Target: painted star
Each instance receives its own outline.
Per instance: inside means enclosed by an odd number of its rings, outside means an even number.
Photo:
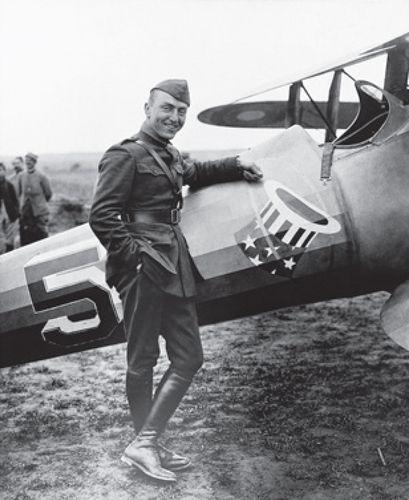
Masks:
[[[255,228],[253,229],[262,229],[263,226],[262,225],[260,222],[260,221],[257,220],[255,223]]]
[[[260,260],[258,255],[257,254],[255,258],[251,258],[250,256],[249,260],[256,266],[257,266],[263,263],[262,262],[261,260]]]
[[[249,235],[248,235],[245,241],[241,242],[245,244],[245,249],[246,251],[249,247],[253,247],[256,248],[254,244],[255,238],[253,238]]]
[[[292,257],[289,259],[284,259],[284,265],[286,269],[292,270],[292,269],[296,264]]]
[[[267,258],[273,254],[273,252],[271,248],[269,247],[266,249],[267,253]]]

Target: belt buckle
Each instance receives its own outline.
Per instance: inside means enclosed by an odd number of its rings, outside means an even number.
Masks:
[[[177,224],[180,222],[181,218],[179,209],[175,208],[172,208],[170,212],[170,218],[171,224]]]

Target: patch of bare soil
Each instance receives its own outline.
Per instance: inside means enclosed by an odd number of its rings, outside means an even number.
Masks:
[[[180,474],[176,485],[161,485],[121,463],[119,458],[123,449],[133,437],[124,394],[124,344],[0,371],[2,390],[0,401],[0,495],[3,500],[56,500],[241,499],[280,500],[409,499],[409,354],[388,340],[381,331],[378,322],[379,308],[387,296],[383,294],[288,309],[204,328],[202,332],[207,362],[169,425],[165,440],[169,446],[192,457],[195,467]],[[157,375],[157,381],[167,366],[163,357]]]

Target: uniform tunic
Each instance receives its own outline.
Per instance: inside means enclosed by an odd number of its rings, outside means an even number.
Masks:
[[[13,185],[15,189],[15,192],[18,193],[19,191],[19,178],[21,174],[21,172],[15,172],[15,173],[9,176],[8,179]]]
[[[10,248],[11,233],[19,216],[19,206],[17,196],[13,185],[9,180],[5,179],[0,182],[0,255]]]
[[[47,176],[40,172],[36,171],[32,172],[22,172],[18,178],[18,191],[21,198],[21,204],[22,208],[28,201],[30,203],[34,217],[43,216],[48,216],[49,214],[48,202],[52,196],[52,191]]]
[[[184,183],[194,187],[242,179],[242,173],[237,167],[236,158],[205,162],[192,162],[184,160],[176,149],[160,137],[145,123],[138,134],[111,147],[104,155],[99,165],[99,176],[90,215],[90,226],[107,251],[106,278],[109,285],[117,288],[123,304],[125,330],[127,341],[128,371],[135,373],[142,369],[155,365],[159,354],[158,337],[161,333],[166,341],[166,347],[172,368],[183,377],[192,377],[202,363],[202,350],[194,301],[195,287],[195,272],[186,241],[178,225],[159,223],[126,222],[124,215],[135,210],[141,211],[170,210],[176,206],[175,190],[167,175],[151,155],[136,141],[140,139],[154,149],[168,166],[180,189]]]
[[[159,210],[174,208],[174,194],[169,180],[162,169],[148,152],[135,141],[140,138],[155,150],[173,171],[181,188],[183,184],[199,187],[215,183],[242,179],[242,173],[238,168],[234,157],[221,160],[202,162],[192,162],[184,160],[176,149],[153,135],[152,131],[145,125],[137,135],[111,147],[104,155],[99,166],[99,177],[90,215],[90,226],[107,250],[106,278],[110,286],[114,284],[118,276],[127,271],[135,269],[142,253],[150,257],[144,261],[144,270],[160,288],[170,294],[187,297],[195,295],[194,275],[192,268],[192,262],[185,239],[178,225],[163,224],[127,223],[121,219],[121,214],[134,210]]]
[[[19,232],[19,217],[13,222],[9,221],[6,233],[7,235],[7,247],[11,250],[15,248],[16,244],[16,239]],[[15,193],[18,194],[19,190],[19,179],[21,172],[16,172],[7,178],[9,182],[11,182],[15,190]],[[18,208],[19,206],[19,200],[18,202]]]
[[[18,178],[18,188],[21,201],[20,238],[22,246],[42,239],[48,237],[48,225],[49,213],[48,202],[52,196],[52,192],[48,178],[40,172],[35,171],[33,172],[22,172]]]

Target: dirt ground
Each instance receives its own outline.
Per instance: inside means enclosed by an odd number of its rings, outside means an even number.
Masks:
[[[207,362],[171,422],[165,438],[169,446],[191,457],[195,467],[180,474],[177,484],[163,486],[121,463],[119,458],[123,449],[133,437],[124,394],[124,345],[116,346],[1,370],[0,495],[1,500],[56,500],[241,499],[280,500],[409,499],[409,354],[388,340],[379,328],[378,315],[386,294],[375,295],[292,308],[203,328],[202,333]],[[165,360],[161,359],[156,380],[166,368]]]

